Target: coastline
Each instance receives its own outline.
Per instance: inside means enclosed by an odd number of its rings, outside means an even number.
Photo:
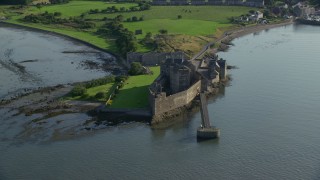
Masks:
[[[213,41],[206,44],[201,51],[192,57],[191,60],[193,60],[197,59],[203,55],[206,52],[210,50],[214,53],[218,53],[222,49],[217,48],[213,48],[213,49],[210,48],[211,46],[220,43],[218,44],[223,44],[228,47],[228,44],[224,44],[230,42],[234,39],[253,33],[254,33],[268,29],[270,29],[284,26],[294,24],[294,23],[293,19],[289,19],[287,20],[270,24],[260,24],[252,26],[232,29],[234,30],[223,31],[222,35],[218,37]],[[226,49],[228,48],[224,49],[223,50],[228,50]]]
[[[0,104],[0,107],[18,111],[18,114],[22,114],[27,112],[31,112],[31,115],[35,113],[41,113],[44,118],[29,122],[34,125],[40,126],[43,124],[47,123],[46,120],[53,116],[56,116],[68,113],[85,113],[98,107],[101,103],[99,104],[91,102],[63,102],[62,105],[59,101],[61,94],[66,93],[67,88],[58,89],[54,90],[49,93],[31,93],[25,97],[18,98],[13,102],[3,105]],[[236,29],[226,32],[220,37],[210,44],[214,43],[218,43],[228,39],[229,43],[233,39],[241,37],[245,35],[264,30],[288,25],[292,24],[294,22],[291,20],[275,24],[259,25]],[[26,27],[21,25],[17,25],[9,23],[0,22],[0,26],[2,24],[7,25],[12,27],[23,28],[55,35],[67,38],[86,45],[91,43],[89,43],[80,40],[57,33],[44,30],[40,30],[36,28]],[[95,124],[97,121],[96,117],[92,117],[92,120],[89,120],[90,124],[82,124],[83,129],[87,130],[98,129],[100,128],[99,124]],[[185,109],[179,109],[171,114],[169,119],[175,118],[182,115],[189,110],[195,108],[191,104],[189,107],[185,107]],[[30,97],[37,97],[42,98],[37,101],[29,102],[25,101],[26,99],[30,101]],[[219,93],[214,93],[209,95],[210,99],[219,96]],[[102,49],[91,44],[90,46],[100,50]],[[50,98],[47,98],[48,94],[51,94]],[[218,53],[218,48],[214,50]],[[79,124],[75,124],[74,126],[79,126]],[[208,50],[207,48],[202,54]],[[106,126],[106,124],[102,124],[102,126]],[[109,53],[105,50],[102,51]]]
[[[283,21],[282,21],[278,23],[266,24],[260,24],[248,27],[245,27],[232,30],[224,32],[224,34],[215,41],[215,43],[220,42],[221,42],[227,38],[228,38],[229,41],[231,41],[236,38],[237,38],[250,34],[265,30],[284,26],[293,24],[295,22],[291,19]]]
[[[122,67],[127,68],[128,68],[125,62],[127,61],[119,55],[106,49],[99,47],[93,44],[86,41],[75,38],[68,35],[55,32],[37,28],[28,26],[26,26],[19,24],[12,23],[4,21],[0,21],[0,27],[5,27],[29,30],[35,32],[45,33],[46,34],[61,37],[67,39],[67,40],[83,44],[94,49],[107,53],[113,56],[118,60],[119,60],[118,62]]]

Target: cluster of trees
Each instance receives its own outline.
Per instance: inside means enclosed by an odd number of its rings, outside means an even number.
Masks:
[[[80,96],[84,96],[82,95],[86,94],[87,90],[82,84],[79,84],[74,87],[73,88],[70,93],[71,96],[73,97]]]
[[[103,27],[98,29],[97,33],[100,35],[107,37],[115,37],[116,39],[115,43],[118,50],[121,55],[126,56],[127,52],[133,52],[137,50],[137,41],[133,32],[129,31],[126,27],[125,29],[122,23],[123,21],[123,15],[119,15],[112,20],[106,23]]]
[[[34,0],[0,0],[0,4],[3,5],[3,4],[8,5],[26,5],[32,2]],[[53,4],[67,3],[70,1],[68,0],[49,0],[50,3]]]
[[[49,0],[51,4],[56,4],[67,3],[70,1],[68,0]]]
[[[128,9],[129,8],[122,7],[118,8],[115,6],[107,7],[107,8],[102,10],[96,9],[91,9],[89,10],[89,14],[94,14],[101,13],[108,14],[120,12],[129,12],[140,11],[149,10],[151,7],[152,6],[148,3],[144,2],[140,2],[139,1],[138,6],[133,6]]]
[[[37,14],[38,15],[33,14],[27,15],[24,17],[24,21],[34,23],[52,24],[53,23],[63,23],[67,22],[67,19],[57,18],[62,15],[61,14],[60,12],[49,13],[46,11],[45,13]]]
[[[79,96],[83,96],[87,93],[87,89],[90,88],[106,84],[110,83],[115,81],[117,79],[113,76],[108,76],[106,77],[97,79],[84,83],[79,84],[74,87],[71,91],[70,94],[72,97]],[[100,93],[98,94],[97,92],[96,97],[96,98],[100,99],[104,97],[105,94]]]
[[[31,0],[0,0],[0,4],[3,5],[26,5],[31,2],[33,1]]]
[[[157,44],[153,37],[151,32],[148,32],[142,40],[140,41],[141,43],[142,44],[150,48],[151,49],[156,49],[157,45]]]
[[[89,10],[89,14],[106,13],[104,14],[112,13],[123,12],[130,11],[124,7],[118,8],[115,6],[110,6],[112,7],[108,7],[105,9],[100,10],[98,9],[91,9]]]
[[[84,84],[85,88],[90,88],[106,84],[110,83],[115,81],[115,77],[113,76],[108,76],[101,78],[97,79],[87,82]]]
[[[309,0],[310,3],[314,5],[320,6],[320,0]]]
[[[27,22],[35,23],[50,24],[63,24],[71,26],[77,28],[84,29],[93,28],[95,27],[95,23],[86,21],[80,18],[76,17],[71,17],[68,19],[64,18],[60,18],[61,14],[60,12],[49,13],[46,11],[45,13],[37,14],[38,15],[32,14],[25,16],[23,20]]]
[[[127,18],[126,21],[128,22],[132,22],[143,21],[144,19],[144,17],[142,16],[139,18],[135,16],[130,17],[132,18]]]

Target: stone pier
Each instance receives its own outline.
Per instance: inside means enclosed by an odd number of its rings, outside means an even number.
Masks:
[[[202,139],[211,139],[218,138],[220,135],[220,129],[216,128],[215,127],[210,125],[210,122],[208,113],[207,102],[206,97],[204,93],[200,93],[200,106],[201,116],[202,120],[201,125],[202,126],[197,129],[197,138]]]

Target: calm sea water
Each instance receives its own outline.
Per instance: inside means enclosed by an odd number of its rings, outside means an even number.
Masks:
[[[319,81],[320,73],[319,49],[320,45],[320,27],[291,25],[253,34],[234,40],[235,46],[226,53],[220,53],[221,57],[226,58],[231,65],[235,65],[240,68],[231,71],[232,80],[231,86],[226,88],[224,94],[218,98],[210,101],[208,106],[211,122],[221,129],[221,136],[219,140],[206,141],[200,143],[196,141],[196,129],[200,123],[200,113],[194,113],[169,127],[162,129],[152,129],[147,125],[139,123],[133,123],[105,129],[90,135],[69,140],[56,142],[42,142],[40,136],[37,142],[23,142],[3,136],[0,142],[0,179],[242,179],[246,180],[251,179],[300,179],[313,180],[320,179],[320,85]],[[13,128],[15,120],[6,119],[6,123],[13,123]]]
[[[81,51],[96,51],[86,46],[69,41],[63,38],[36,32],[32,32],[21,29],[17,29],[5,27],[0,27],[0,99],[21,92],[25,89],[33,89],[38,87],[53,86],[59,84],[63,84],[89,80],[110,74],[98,68],[92,69],[88,68],[85,64],[89,61],[96,63],[98,66],[103,64],[103,60],[111,57],[109,54],[100,52],[101,53],[62,53],[68,51],[78,52]]]

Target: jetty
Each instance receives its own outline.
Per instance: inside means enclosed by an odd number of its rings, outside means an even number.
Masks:
[[[207,101],[206,97],[204,93],[200,93],[200,107],[202,122],[201,120],[201,125],[197,130],[197,138],[200,139],[211,139],[218,138],[220,135],[220,129],[210,125],[209,115],[208,114]]]

